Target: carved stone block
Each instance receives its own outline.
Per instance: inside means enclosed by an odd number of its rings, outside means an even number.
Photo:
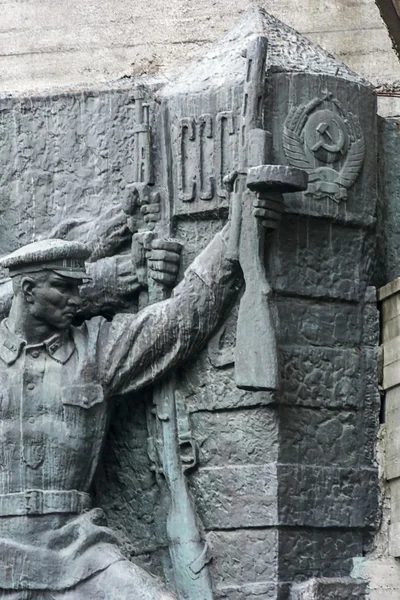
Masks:
[[[278,524],[278,505],[277,501],[278,483],[277,467],[275,463],[254,466],[242,465],[202,468],[192,476],[190,483],[193,494],[199,509],[199,513],[206,529],[233,529],[245,527],[263,527],[274,526]]]
[[[329,528],[341,527],[348,528],[367,528],[376,526],[379,518],[376,508],[376,496],[378,492],[378,479],[376,471],[366,468],[358,468],[354,469],[301,465],[278,465],[278,475],[280,500],[279,505],[279,522],[288,526],[318,527],[322,525]]]
[[[328,579],[330,578],[323,578],[319,579],[313,579],[309,581],[293,585],[290,600],[363,600],[366,596],[366,584],[361,581],[348,578]]]
[[[301,404],[307,406],[347,409],[360,407],[362,399],[362,389],[360,389],[361,375],[361,362],[359,352],[355,349],[340,350],[333,348],[300,347],[281,347],[282,362],[282,380],[284,387],[284,402],[293,405]]]
[[[361,272],[367,260],[365,252],[365,231],[358,229],[354,230],[329,221],[317,221],[312,218],[299,218],[294,215],[286,215],[281,226],[277,242],[277,251],[271,260],[270,270],[276,289],[309,297],[320,297],[341,298],[345,300],[360,300],[364,294],[364,279]],[[315,247],[319,247],[319,257],[316,261],[315,252]]]

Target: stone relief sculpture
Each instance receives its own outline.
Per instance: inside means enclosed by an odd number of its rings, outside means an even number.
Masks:
[[[285,153],[289,163],[294,166],[305,169],[309,174],[309,186],[306,193],[317,200],[324,197],[328,197],[338,203],[347,199],[347,190],[355,181],[359,175],[364,160],[365,148],[364,139],[357,116],[345,111],[340,102],[329,94],[322,98],[316,98],[307,103],[293,108],[287,117],[283,132],[283,141]]]
[[[10,226],[1,241],[1,266],[10,271],[0,288],[0,312],[6,319],[0,326],[1,429],[0,474],[0,591],[9,600],[49,598],[178,598],[182,600],[282,600],[352,594],[363,599],[364,583],[349,578],[352,557],[362,554],[375,524],[377,488],[372,452],[377,398],[374,384],[376,315],[370,283],[375,205],[375,100],[372,92],[355,74],[266,13],[255,9],[203,59],[169,81],[123,82],[119,89],[38,98],[20,108],[9,99],[0,99],[5,131],[15,132],[33,149],[14,160],[3,208]],[[53,132],[44,139],[29,133],[39,122]],[[11,135],[3,141],[4,155],[20,147]],[[149,572],[165,578],[164,587]]]
[[[238,274],[237,265],[225,258],[226,229],[198,258],[175,291],[172,298],[155,307],[146,308],[136,316],[118,315],[110,322],[99,316],[76,329],[71,324],[80,306],[79,286],[87,277],[83,262],[90,255],[83,244],[58,240],[47,240],[24,246],[1,260],[1,265],[9,270],[14,292],[10,315],[1,325],[3,461],[0,502],[1,522],[1,590],[35,590],[41,596],[45,590],[67,597],[97,598],[106,589],[109,598],[169,598],[150,578],[123,559],[112,533],[105,525],[100,510],[90,510],[89,488],[96,468],[107,425],[109,406],[116,398],[154,382],[190,355],[212,331],[234,286],[233,282]],[[172,242],[158,243],[154,249],[157,263],[165,261],[164,271],[170,274],[169,264],[176,265],[176,248]],[[264,221],[274,209],[266,201],[257,213]],[[169,423],[174,417],[162,412],[167,408],[158,405],[159,417]],[[175,519],[186,518],[182,506],[177,505]]]
[[[81,305],[79,287],[88,277],[83,263],[90,255],[84,244],[56,239],[34,242],[1,259],[0,265],[9,270],[14,294],[9,317],[1,324],[3,461],[0,501],[1,526],[1,590],[33,590],[40,596],[46,590],[61,597],[98,598],[104,591],[107,598],[170,598],[151,578],[123,558],[112,532],[103,521],[101,511],[92,508],[89,491],[98,462],[109,418],[110,405],[118,398],[158,380],[197,350],[214,329],[235,287],[239,255],[227,250],[226,242],[235,248],[238,243],[228,226],[196,259],[170,299],[145,309],[134,316],[119,314],[110,322],[99,316],[78,327],[71,326]],[[156,384],[154,395],[157,416],[162,425],[162,470],[168,484],[171,500],[167,526],[176,584],[181,598],[212,598],[211,583],[206,568],[206,548],[198,530],[195,513],[186,484],[180,459],[176,415],[174,378]],[[248,145],[252,144],[251,152],[262,159],[265,152],[264,131],[256,126],[261,122],[260,104],[265,66],[266,40],[258,37],[250,48],[243,114],[242,147],[247,159],[242,158],[235,191],[235,211],[244,202],[243,223],[253,231],[251,205],[255,204],[255,215],[269,230],[277,227],[282,210],[277,197],[259,194],[255,203],[251,193],[246,193],[242,176],[247,168]],[[148,293],[150,304],[165,296],[165,279],[170,285],[176,274],[180,245],[159,238],[143,241],[152,275]],[[269,168],[265,165],[248,170],[247,186],[253,190],[301,189],[306,187],[306,176],[294,170]],[[277,380],[259,383],[264,374],[261,366],[251,365],[251,360],[242,375],[251,382],[240,381],[240,385],[257,389],[276,390]],[[241,264],[245,265],[247,255],[258,252],[258,238],[241,248]],[[271,363],[274,369],[274,332],[269,322],[264,343],[272,345]],[[244,227],[235,215],[234,236],[239,236]],[[141,180],[134,188],[138,196],[150,182]],[[247,312],[254,303],[254,297],[242,311],[242,319],[249,320]],[[149,170],[138,168],[143,180],[149,178]],[[258,316],[258,328],[264,323]]]

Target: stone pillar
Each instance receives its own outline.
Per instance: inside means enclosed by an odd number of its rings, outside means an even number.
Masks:
[[[386,444],[385,451],[385,477],[389,483],[390,495],[389,554],[394,557],[400,557],[400,277],[379,289],[379,299],[382,304],[382,350],[383,372],[383,387],[385,394]]]

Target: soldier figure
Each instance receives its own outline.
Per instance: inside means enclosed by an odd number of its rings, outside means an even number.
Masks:
[[[0,325],[0,597],[9,599],[106,600],[173,600],[156,579],[123,557],[116,536],[108,527],[101,509],[91,507],[89,491],[99,458],[107,427],[110,408],[115,400],[155,381],[197,351],[214,329],[236,287],[235,283],[240,272],[237,262],[226,259],[226,239],[230,230],[227,226],[193,262],[170,299],[148,307],[136,314],[117,314],[110,322],[99,315],[77,327],[71,325],[81,305],[79,287],[86,279],[85,261],[89,254],[86,246],[76,241],[50,240],[30,244],[3,258],[0,265],[9,269],[13,284],[13,296],[10,314]],[[161,281],[164,261],[166,275],[179,258],[170,241],[166,251],[156,250],[155,260]],[[270,217],[274,206],[261,206],[259,201],[255,215],[262,220]]]

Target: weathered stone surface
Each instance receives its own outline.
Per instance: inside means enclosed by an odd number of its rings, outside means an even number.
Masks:
[[[277,525],[278,519],[278,499],[277,495],[278,487],[276,464],[263,464],[265,465],[203,468],[193,475],[190,480],[191,487],[199,509],[199,513],[206,529],[228,529],[246,527],[260,527]]]
[[[315,579],[306,582],[293,585],[290,600],[363,600],[366,596],[367,588],[366,583],[359,580],[352,580],[351,578],[331,579],[327,578]]]
[[[295,407],[282,407],[279,413],[280,417],[280,437],[279,456],[281,462],[327,466],[339,466],[343,468],[356,468],[364,462],[363,451],[359,436],[363,427],[363,416],[361,412],[329,410],[325,409],[317,410],[297,406]]]
[[[279,502],[279,519],[282,524],[294,526],[315,527],[357,527],[376,527],[379,516],[377,512],[377,501],[379,492],[377,474],[375,470],[366,468],[348,469],[300,465],[279,465],[278,470]]]
[[[363,547],[363,534],[359,531],[350,531],[322,529],[303,529],[289,528],[280,531],[279,536],[280,559],[279,564],[279,572],[281,580],[292,581],[317,576],[336,577],[344,575],[350,572],[353,557],[359,555]]]
[[[203,248],[208,244],[210,239],[219,231],[225,222],[225,220],[216,219],[200,220],[185,220],[183,219],[176,222],[176,236],[183,244],[181,269],[183,270],[188,267],[197,255],[199,248]]]
[[[211,553],[214,557],[210,567],[214,582],[217,588],[253,583],[261,583],[274,580],[277,574],[279,533],[277,529],[272,528],[268,529],[259,529],[228,531],[215,531],[207,535],[207,540],[210,545]]]
[[[379,352],[378,347],[372,348],[366,347],[362,353],[364,391],[363,392],[363,416],[364,420],[363,427],[365,457],[367,462],[371,465],[376,465],[377,461],[377,452],[376,447],[379,433],[381,404],[381,398],[377,384],[379,381]]]
[[[279,332],[278,337],[282,344],[288,345],[290,344],[316,346],[339,347],[359,346],[361,340],[362,324],[362,314],[358,306],[350,303],[339,303],[321,302],[299,298],[283,298],[278,296],[276,304],[279,316]]]
[[[133,397],[130,401],[121,403],[115,411],[113,424],[109,432],[101,464],[95,484],[96,503],[105,510],[111,525],[122,534],[126,552],[131,555],[143,554],[166,546],[165,529],[165,516],[159,508],[160,498],[160,489],[155,479],[147,452],[146,403],[151,399],[144,401]],[[114,464],[118,464],[122,467],[116,470]]]
[[[378,123],[379,127],[378,131],[379,149],[380,155],[385,159],[380,161],[380,201],[378,205],[379,213],[378,229],[377,233],[379,241],[377,245],[377,266],[375,276],[377,288],[400,276],[400,267],[398,258],[400,250],[400,208],[397,200],[400,190],[400,182],[398,176],[398,157],[400,148],[399,127],[398,117],[389,119],[379,119]]]
[[[192,413],[191,420],[195,438],[199,447],[199,459],[200,465],[209,467],[245,464],[249,463],[262,465],[277,460],[278,452],[278,423],[276,410],[266,407],[262,408],[230,411],[206,412]]]
[[[235,328],[237,316],[237,312],[227,319],[228,320],[210,341],[208,345],[199,355],[196,361],[193,361],[186,366],[184,378],[184,386],[187,397],[186,401],[189,412],[230,409],[237,409],[262,405],[267,406],[276,400],[272,392],[252,392],[238,389],[235,384],[233,363],[234,359],[234,352]]]
[[[276,467],[267,465],[255,467],[249,466],[202,468],[191,478],[191,486],[204,524],[207,529],[224,529],[228,528],[272,526],[278,524],[293,526],[318,527],[374,527],[377,519],[376,505],[378,492],[376,471],[369,469],[347,469],[343,468],[280,464]]]
[[[294,215],[286,215],[278,233],[276,243],[277,248],[270,269],[275,288],[290,293],[314,297],[325,297],[341,298],[347,300],[360,300],[364,292],[365,285],[362,270],[365,258],[364,241],[366,233],[361,230],[355,230],[338,225],[327,220],[317,221],[311,218],[300,218]],[[318,252],[318,260],[315,259]],[[347,257],[344,261],[343,255]]]
[[[282,380],[284,388],[284,402],[288,404],[332,408],[356,408],[360,406],[362,401],[361,376],[360,369],[360,353],[356,350],[341,350],[329,348],[317,348],[311,347],[299,347],[281,348],[281,358]]]
[[[65,94],[28,98],[2,99],[1,122],[2,130],[1,161],[4,166],[0,183],[0,192],[3,199],[2,214],[7,224],[7,235],[1,240],[0,251],[4,253],[33,240],[35,235],[46,236],[54,226],[59,226],[62,220],[92,219],[106,213],[113,205],[118,209],[126,185],[134,180],[133,162],[126,158],[132,155],[132,142],[134,123],[134,93],[132,89],[122,89],[101,92],[89,91],[78,94]],[[79,231],[80,240],[85,241],[90,232],[87,226]]]
[[[362,337],[363,344],[376,348],[379,344],[380,334],[380,316],[377,307],[376,289],[372,287],[367,288],[366,301],[363,310],[363,339]]]

